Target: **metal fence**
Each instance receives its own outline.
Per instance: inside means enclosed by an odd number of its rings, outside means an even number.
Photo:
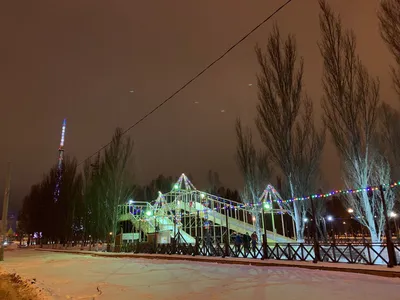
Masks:
[[[387,249],[387,244],[373,244],[369,243],[359,244],[336,244],[334,243],[318,244],[316,249],[315,244],[291,243],[277,243],[275,244],[248,246],[230,244],[210,243],[206,243],[206,241],[199,241],[195,244],[175,243],[165,244],[143,243],[133,243],[119,246],[117,252],[163,254],[195,255],[221,257],[230,257],[254,259],[284,260],[295,261],[312,261],[316,263],[320,262],[377,265],[390,265],[389,257]],[[396,258],[396,264],[399,265],[400,259],[400,244],[396,243],[394,246]]]

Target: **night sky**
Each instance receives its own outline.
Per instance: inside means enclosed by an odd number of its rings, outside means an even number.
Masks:
[[[56,163],[62,119],[67,117],[66,154],[76,156],[80,161],[106,143],[117,126],[126,128],[173,92],[285,1],[281,0],[211,0],[195,1],[179,0],[135,1],[131,0],[107,1],[103,0],[67,1],[3,1],[0,11],[0,97],[1,101],[0,118],[0,190],[3,194],[7,160],[13,162],[12,177],[11,208],[16,209],[31,185],[39,181],[43,173]],[[193,84],[130,133],[135,142],[136,180],[143,185],[158,174],[177,175],[184,172],[193,174],[195,186],[205,186],[208,168],[218,171],[223,185],[241,188],[241,178],[234,160],[235,145],[234,120],[239,115],[246,124],[254,127],[256,96],[255,73],[258,71],[254,51],[255,42],[264,45],[274,22],[269,22]],[[390,56],[379,36],[376,12],[379,0],[331,0],[331,4],[342,16],[344,24],[353,28],[358,36],[359,54],[374,75],[381,77],[381,98],[390,103],[395,103],[389,73]],[[322,60],[316,43],[319,37],[318,8],[317,0],[295,0],[273,20],[278,22],[283,34],[292,33],[296,35],[300,54],[305,57],[305,87],[316,104],[316,111],[320,112]],[[326,189],[342,186],[334,149],[327,144],[323,164]]]

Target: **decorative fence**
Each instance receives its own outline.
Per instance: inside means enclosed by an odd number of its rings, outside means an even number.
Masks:
[[[364,264],[369,265],[390,265],[389,257],[386,244],[372,244],[368,243],[362,244],[337,244],[333,243],[329,244],[319,244],[317,249],[314,244],[290,243],[284,243],[268,244],[266,247],[262,245],[257,245],[248,247],[215,243],[207,243],[205,241],[194,244],[181,244],[175,243],[166,244],[140,243],[127,244],[120,247],[119,252],[162,254],[196,255],[222,257],[235,257],[253,259],[287,260],[294,261],[305,261],[339,263]],[[400,243],[396,243],[394,246],[396,258],[396,264],[400,266]]]
[[[386,243],[375,244],[371,243],[332,243],[270,243],[266,245],[266,243],[253,245],[235,245],[231,243],[220,243],[205,239],[201,240],[197,239],[195,244],[185,243],[180,243],[181,239],[177,238],[176,241],[168,244],[157,244],[154,242],[136,242],[117,245],[112,249],[111,245],[103,243],[102,244],[82,245],[78,243],[68,246],[63,246],[59,244],[40,245],[34,246],[42,248],[99,251],[107,252],[132,253],[163,254],[169,255],[172,254],[196,256],[226,257],[256,259],[303,261],[338,263],[362,264],[369,265],[386,265],[390,267],[396,265],[400,265],[400,242],[392,243],[395,259],[390,261],[388,247]]]

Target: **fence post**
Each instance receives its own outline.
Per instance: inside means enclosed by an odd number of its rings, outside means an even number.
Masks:
[[[193,254],[193,256],[198,255],[199,253],[199,249],[198,236],[196,236],[195,239],[195,250]]]
[[[264,260],[264,259],[268,259],[268,255],[267,248],[268,246],[266,234],[265,233],[262,235],[263,241],[262,243],[263,247],[263,255],[261,259]]]
[[[384,195],[384,189],[382,185],[379,186],[380,191],[383,210],[384,215],[386,224],[385,229],[385,233],[387,246],[388,256],[389,260],[387,265],[390,269],[396,265],[396,259],[394,247],[392,240],[392,235],[390,227],[389,219],[388,214],[386,203]]]
[[[263,235],[263,255],[262,259],[268,259],[268,245],[267,230],[266,225],[267,225],[265,213],[264,206],[264,202],[260,205],[262,205],[262,217],[264,230]]]
[[[312,214],[313,220],[312,225],[314,241],[314,252],[315,256],[313,262],[316,263],[321,260],[320,254],[320,250],[319,245],[318,236],[316,224],[317,221],[316,218],[315,208],[312,196],[309,197],[310,201],[312,210]]]
[[[226,230],[225,247],[224,255],[225,257],[229,256],[230,252],[229,250],[230,238],[229,226],[228,217],[228,211],[226,206],[225,208],[225,212],[226,226]]]

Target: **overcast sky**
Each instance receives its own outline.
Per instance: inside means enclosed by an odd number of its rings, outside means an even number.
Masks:
[[[0,188],[3,192],[7,161],[13,162],[11,207],[16,207],[32,185],[56,162],[62,119],[67,117],[66,154],[76,156],[80,161],[108,142],[116,126],[126,128],[168,96],[274,10],[284,0],[204,0],[200,1],[176,0],[138,1],[130,0],[26,1],[3,1],[0,13],[0,138]],[[184,172],[193,174],[195,186],[205,185],[208,168],[218,171],[222,182],[229,187],[241,188],[241,179],[234,160],[235,146],[234,121],[239,115],[246,124],[254,127],[255,107],[257,103],[255,77],[257,66],[253,49],[256,43],[265,44],[274,22],[269,22],[193,84],[129,134],[135,141],[136,175],[139,183],[145,183],[158,174],[177,175]],[[359,54],[373,74],[381,78],[382,99],[394,104],[388,66],[392,60],[379,36],[376,12],[379,0],[330,0],[331,5],[341,14],[345,25],[353,28],[357,34]],[[317,45],[319,32],[317,0],[295,0],[275,17],[283,34],[294,33],[297,39],[300,53],[305,59],[305,86],[320,113],[321,79],[322,63]],[[334,149],[328,144],[325,151],[323,164],[326,189],[342,187]]]

